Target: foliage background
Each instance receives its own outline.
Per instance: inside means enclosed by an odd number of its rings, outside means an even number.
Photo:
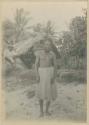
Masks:
[[[43,33],[43,39],[47,38],[52,40],[52,47],[57,56],[57,65],[59,70],[64,69],[69,71],[70,70],[76,70],[76,72],[80,70],[85,74],[87,62],[87,11],[86,9],[82,9],[82,16],[77,16],[70,20],[69,28],[68,31],[64,31],[60,33],[62,34],[61,36],[57,33],[56,35],[56,31],[54,27],[55,23],[54,25],[51,20],[48,20],[46,24],[43,24],[39,23],[34,25],[30,25],[30,21],[32,18],[28,12],[21,8],[16,10],[16,13],[13,21],[9,19],[6,19],[3,23],[3,27],[2,25],[3,30],[3,34],[4,50],[3,54],[4,52],[5,65],[10,65],[8,66],[10,67],[6,66],[5,72],[12,71],[13,69],[13,62],[12,60],[16,57],[12,55],[13,50],[14,52],[14,48],[15,44],[17,44],[17,48],[19,48],[19,42],[20,44],[21,42],[20,47],[26,44],[24,44],[27,40],[29,45],[30,43],[30,38],[35,39],[37,42],[34,43],[32,47],[27,48],[24,46],[21,51],[22,51],[22,54],[19,55],[17,52],[16,63],[15,61],[16,68],[19,65],[28,69],[32,69],[34,67],[35,59],[35,53],[40,50],[41,46],[41,40],[38,40],[36,36],[42,36]],[[71,72],[67,77],[70,79],[71,77]],[[84,77],[84,79],[86,79],[86,75],[83,74],[82,77]],[[24,53],[24,47],[25,47],[26,51]],[[74,79],[77,79],[75,76],[74,77]],[[79,73],[78,77],[80,75]]]

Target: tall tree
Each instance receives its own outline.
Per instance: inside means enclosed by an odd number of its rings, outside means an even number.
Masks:
[[[31,27],[29,23],[29,22],[31,18],[29,15],[29,13],[24,11],[24,9],[17,9],[14,17],[13,21],[8,20],[10,19],[4,21],[2,26],[3,30],[3,37],[4,47],[6,47],[5,51],[6,50],[8,50],[8,53],[5,52],[6,53],[5,57],[6,55],[6,59],[8,59],[10,63],[10,61],[14,59],[9,58],[10,56],[7,54],[9,53],[12,53],[10,54],[12,58],[13,58],[12,52],[10,52],[10,48],[12,47],[14,51],[14,47],[13,46],[17,43],[22,42],[22,46],[23,44],[23,42],[29,40],[30,35],[30,31]]]
[[[15,15],[14,20],[13,21],[7,20],[6,19],[3,23],[3,35],[4,41],[6,41],[11,44],[12,41],[16,43],[17,42],[29,39],[30,31],[31,26],[29,26],[29,21],[31,18],[30,16],[29,18],[29,13],[24,11],[24,9],[17,9]]]
[[[74,57],[77,61],[78,66],[80,62],[79,61],[81,57],[83,63],[83,61],[84,61],[86,57],[87,47],[87,13],[85,8],[84,11],[84,12],[82,16],[78,16],[72,19],[69,26],[69,31],[67,31],[63,32],[62,41],[63,41],[62,43],[62,47],[60,48],[61,50],[62,57],[63,57],[65,61],[64,60],[65,64],[67,64],[66,60],[71,57],[74,56]]]
[[[87,27],[86,20],[82,17],[75,17],[70,24],[70,30],[72,33],[73,34],[75,43],[72,44],[74,44],[72,53],[74,50],[75,54],[77,54],[80,58],[82,56],[86,56],[86,51],[87,37]]]

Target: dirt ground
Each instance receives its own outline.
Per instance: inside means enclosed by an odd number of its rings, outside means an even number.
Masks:
[[[29,84],[29,80],[26,82],[25,80],[24,82],[20,80],[15,84],[14,84],[10,84],[10,80],[11,81],[15,82],[15,80],[11,79],[12,78],[8,79],[8,83],[9,83],[6,88],[6,86],[4,86],[5,94],[5,101],[6,115],[6,119],[11,120],[31,120],[35,119],[36,120],[43,119],[52,120],[67,121],[82,122],[86,122],[86,84],[74,82],[70,83],[56,83],[57,87],[57,90],[58,94],[57,99],[53,102],[51,104],[50,108],[51,116],[45,116],[42,118],[39,117],[40,112],[39,108],[39,104],[36,96],[35,93],[37,85],[36,83],[32,84]],[[24,84],[26,85],[23,85]]]

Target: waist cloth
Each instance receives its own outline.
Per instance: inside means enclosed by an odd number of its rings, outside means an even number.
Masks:
[[[54,67],[40,67],[38,70],[40,78],[40,82],[38,84],[37,94],[39,99],[51,101],[49,100],[55,100],[57,96],[57,91],[55,82],[53,83],[51,83],[54,73]]]

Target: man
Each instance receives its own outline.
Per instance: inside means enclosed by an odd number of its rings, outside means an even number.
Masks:
[[[36,77],[38,84],[38,95],[40,106],[40,116],[43,116],[44,115],[43,106],[44,101],[46,101],[46,115],[50,115],[49,108],[51,100],[57,99],[56,98],[56,94],[57,96],[56,91],[55,79],[56,75],[56,58],[55,54],[50,50],[52,50],[51,46],[51,42],[50,40],[46,40],[45,42],[44,40],[44,49],[36,58],[35,67],[36,73]]]

